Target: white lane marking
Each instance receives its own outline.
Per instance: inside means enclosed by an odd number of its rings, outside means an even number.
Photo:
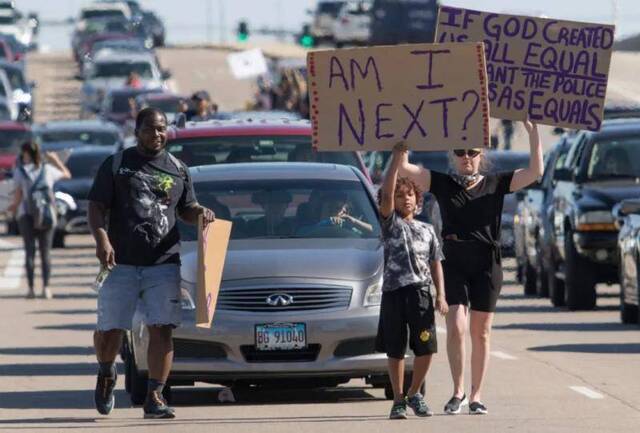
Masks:
[[[581,386],[569,386],[570,389],[587,397],[593,399],[603,399],[604,397],[603,395],[587,387]]]
[[[3,239],[0,239],[0,249],[12,249],[16,247],[14,243],[7,241]]]
[[[518,358],[514,356],[501,351],[490,351],[491,355],[497,358],[505,360],[517,360]]]
[[[436,332],[439,334],[446,334],[446,328],[439,326],[436,327]]]

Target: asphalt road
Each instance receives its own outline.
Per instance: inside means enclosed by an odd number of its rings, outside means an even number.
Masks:
[[[98,269],[90,236],[71,237],[67,250],[54,250],[52,288],[56,297],[52,300],[26,300],[19,238],[3,237],[0,244],[0,315],[3,324],[0,342],[0,431],[109,431],[236,432],[349,432],[398,431],[399,423],[386,420],[389,408],[381,389],[372,389],[357,380],[336,389],[305,391],[281,389],[237,396],[237,403],[220,403],[217,397],[222,388],[199,383],[195,388],[174,388],[174,402],[178,415],[177,420],[155,422],[143,420],[141,409],[132,407],[124,390],[123,375],[118,384],[116,410],[108,417],[97,415],[92,402],[96,368],[90,337],[95,323],[96,296],[89,287]],[[442,415],[442,407],[450,395],[451,387],[445,351],[445,334],[439,333],[440,349],[427,380],[427,399],[438,415],[430,419],[411,418],[400,425],[411,430],[492,432],[497,431],[536,432],[636,432],[640,417],[640,327],[619,325],[617,288],[602,286],[597,311],[573,313],[551,307],[548,300],[523,297],[521,286],[514,284],[510,261],[506,261],[506,284],[499,305],[493,336],[493,350],[484,399],[491,413],[484,417]]]

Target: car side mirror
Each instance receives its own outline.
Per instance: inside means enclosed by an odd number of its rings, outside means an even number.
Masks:
[[[162,73],[162,78],[163,80],[167,80],[171,78],[172,76],[171,72],[168,70],[163,70]]]
[[[555,135],[561,135],[565,133],[565,129],[561,127],[556,127],[555,129],[554,127],[552,134]]]
[[[30,81],[28,84],[28,86],[32,89],[33,89],[37,88],[37,82],[35,81]]]

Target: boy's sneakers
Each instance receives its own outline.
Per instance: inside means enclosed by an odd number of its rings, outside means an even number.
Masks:
[[[481,415],[488,414],[488,410],[484,404],[478,401],[470,403],[469,408],[469,413],[475,415]]]
[[[145,419],[166,419],[175,418],[175,414],[174,410],[167,405],[160,393],[156,391],[153,391],[148,394],[143,407]]]
[[[104,376],[98,375],[94,396],[95,405],[98,412],[103,415],[108,415],[113,409],[115,401],[114,392],[113,394],[117,379],[117,374],[114,373],[114,376]]]
[[[460,413],[463,406],[465,406],[469,403],[465,393],[461,398],[457,398],[459,397],[454,396],[448,401],[444,408],[444,412],[451,415],[455,415]]]
[[[402,399],[404,400],[398,402],[394,402],[390,412],[389,419],[407,419],[407,403],[405,399]]]
[[[433,416],[433,412],[428,406],[425,401],[423,396],[419,393],[416,393],[414,396],[407,398],[407,405],[412,408],[415,415],[419,417],[428,417]]]

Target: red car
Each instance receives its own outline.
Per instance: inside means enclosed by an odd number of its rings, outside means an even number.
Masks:
[[[189,166],[209,165],[225,163],[260,162],[316,162],[349,165],[358,169],[366,179],[370,181],[368,172],[359,152],[352,151],[338,152],[319,152],[311,148],[312,127],[308,120],[291,121],[255,120],[216,120],[201,122],[187,122],[184,128],[171,128],[168,133],[168,150]]]
[[[4,179],[8,173],[11,173],[14,169],[19,149],[23,142],[28,141],[31,137],[31,131],[28,124],[10,121],[5,122],[0,122],[0,180]]]

